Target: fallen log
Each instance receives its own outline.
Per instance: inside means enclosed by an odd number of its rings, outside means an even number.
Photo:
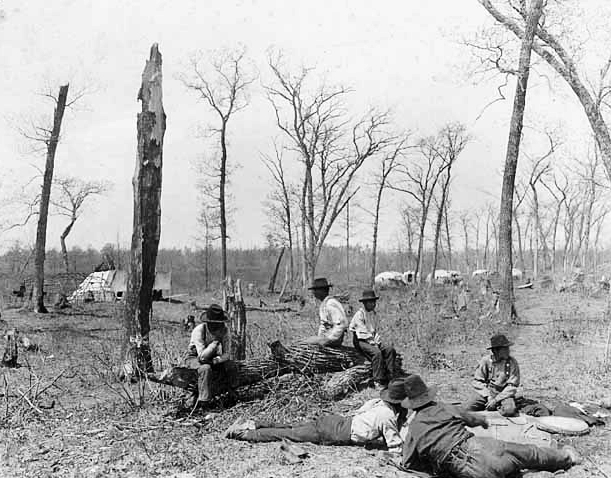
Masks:
[[[238,388],[254,384],[276,376],[280,376],[293,372],[304,374],[339,372],[368,363],[354,348],[348,347],[335,348],[299,343],[286,346],[277,341],[269,344],[271,355],[265,358],[257,358],[235,361],[236,369],[236,387]],[[197,370],[179,366],[174,366],[158,374],[149,374],[148,379],[154,382],[177,387],[193,392],[197,391]],[[216,396],[229,391],[229,384],[225,375],[220,370],[213,370],[212,381],[212,394]],[[367,365],[369,377],[372,369]]]
[[[372,371],[369,363],[355,366],[344,371],[333,373],[323,385],[322,390],[324,396],[328,399],[339,399],[343,397],[351,391],[357,391],[369,385],[372,380]]]

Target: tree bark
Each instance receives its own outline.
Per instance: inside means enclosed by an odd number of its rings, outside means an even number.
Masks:
[[[275,267],[268,286],[268,290],[271,294],[275,292],[275,284],[279,268],[285,251],[284,245],[281,249],[277,259]]]
[[[223,117],[220,135],[221,149],[221,156],[219,194],[220,223],[221,243],[221,274],[222,280],[225,280],[227,276],[227,232],[226,209],[226,166],[227,158],[226,135],[226,121]]]
[[[70,273],[69,266],[69,261],[67,249],[65,241],[76,221],[76,217],[73,216],[69,224],[64,230],[60,236],[60,241],[62,257],[64,264],[66,273]]]
[[[61,125],[66,105],[69,86],[68,84],[60,86],[55,108],[53,126],[47,145],[47,150],[45,168],[40,203],[39,215],[38,219],[35,252],[35,279],[33,293],[33,299],[35,302],[35,310],[40,313],[46,313],[47,310],[44,304],[44,267],[45,259],[46,237],[49,203],[53,178],[54,162],[61,129]]]
[[[512,268],[513,268],[512,251],[512,218],[515,181],[525,106],[531,56],[536,28],[542,13],[543,0],[534,0],[526,24],[525,32],[520,52],[518,74],[506,156],[501,198],[500,217],[499,251],[502,281],[499,299],[499,309],[502,320],[513,321],[517,316],[514,300]]]
[[[372,248],[371,258],[370,281],[370,286],[373,288],[375,281],[376,270],[377,264],[377,245],[378,233],[379,217],[381,201],[383,191],[384,187],[384,182],[382,182],[377,192],[374,219],[373,229]]]
[[[161,230],[161,215],[160,206],[162,183],[163,143],[166,126],[166,118],[162,101],[162,58],[156,43],[151,46],[150,55],[142,75],[142,83],[138,96],[142,104],[142,109],[137,118],[137,133],[138,141],[137,158],[133,181],[134,198],[133,229],[125,304],[125,323],[126,333],[124,374],[129,377],[141,378],[145,374],[153,371],[149,340],[150,324],[149,320],[152,308],[152,295],[155,278],[156,261]]]

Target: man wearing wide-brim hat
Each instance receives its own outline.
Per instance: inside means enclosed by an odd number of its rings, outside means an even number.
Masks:
[[[348,320],[341,304],[338,300],[329,295],[329,291],[332,286],[326,278],[316,278],[308,289],[312,291],[315,298],[320,302],[319,309],[319,318],[320,324],[318,330],[317,336],[306,339],[308,343],[334,347],[341,346],[343,341],[344,335],[348,327]]]
[[[488,348],[491,352],[481,359],[474,374],[473,384],[474,392],[464,405],[465,409],[470,411],[489,410],[498,410],[504,416],[514,416],[517,412],[514,398],[520,383],[520,373],[518,362],[510,354],[510,346],[513,345],[504,334],[497,334],[491,337],[491,342]]]
[[[210,388],[213,369],[220,369],[222,378],[227,381],[229,385],[233,387],[236,373],[235,365],[230,359],[230,350],[231,342],[229,330],[226,325],[228,318],[221,306],[217,304],[211,304],[201,316],[202,323],[196,326],[192,331],[187,354],[184,360],[184,366],[197,370],[198,374],[198,393],[195,407],[206,407],[212,399]]]
[[[554,471],[567,469],[581,461],[577,453],[572,447],[557,449],[502,441],[487,437],[477,437],[464,427],[489,427],[486,418],[452,405],[436,401],[436,388],[427,386],[419,375],[411,375],[405,379],[406,398],[402,403],[403,407],[413,410],[414,414],[408,419],[408,431],[403,446],[402,467],[407,470],[411,469],[424,471],[442,476],[452,476],[464,478],[503,478],[516,475],[523,469]]]
[[[263,442],[280,441],[286,439],[296,442],[307,442],[326,445],[362,445],[373,442],[382,438],[390,452],[400,454],[402,449],[402,440],[400,436],[398,423],[400,414],[404,411],[401,404],[406,397],[403,379],[396,379],[389,383],[388,388],[381,391],[379,399],[374,399],[367,402],[358,410],[354,416],[324,415],[316,420],[289,424],[267,423],[259,423],[252,420],[238,420],[226,430],[223,437],[254,442]]]
[[[349,330],[353,332],[353,343],[356,349],[370,361],[372,365],[372,372],[376,389],[382,390],[395,375],[395,368],[396,352],[392,345],[383,342],[378,333],[378,318],[375,309],[379,298],[373,289],[368,289],[363,291],[362,296],[359,300],[362,305],[353,317],[350,323]]]

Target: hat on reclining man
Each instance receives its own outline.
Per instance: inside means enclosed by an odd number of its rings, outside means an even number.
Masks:
[[[407,397],[400,404],[405,408],[413,410],[423,406],[435,400],[437,391],[435,386],[427,387],[427,386],[419,375],[409,375],[404,382],[405,392]]]

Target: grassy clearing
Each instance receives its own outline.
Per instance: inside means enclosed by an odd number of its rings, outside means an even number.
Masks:
[[[220,439],[220,434],[238,415],[264,419],[302,420],[330,412],[348,413],[375,394],[370,388],[335,403],[322,400],[317,392],[316,381],[296,377],[289,386],[279,383],[277,392],[254,402],[216,410],[206,419],[200,415],[175,419],[167,415],[183,397],[181,391],[153,384],[127,385],[115,379],[122,337],[121,308],[115,305],[97,305],[41,317],[13,309],[4,312],[3,318],[42,347],[39,352],[20,352],[21,369],[0,369],[0,476],[49,476],[68,477],[127,476],[238,477],[320,476],[325,477],[406,476],[390,467],[379,465],[378,451],[352,447],[325,447],[305,445],[312,456],[299,465],[288,465],[276,444],[257,445]],[[442,318],[436,311],[447,306],[438,296],[383,290],[379,308],[382,319],[382,336],[391,339],[404,358],[404,369],[422,374],[427,381],[438,384],[442,400],[460,400],[468,395],[471,373],[494,331],[506,332],[516,343],[512,351],[521,364],[525,395],[553,404],[555,400],[584,400],[611,396],[610,370],[603,362],[607,329],[606,302],[602,299],[519,290],[518,307],[525,325],[510,327],[481,317],[488,304],[473,301],[459,319]],[[309,304],[297,313],[249,313],[249,357],[266,353],[266,344],[277,339],[287,343],[315,332],[317,326],[315,305]],[[179,324],[187,312],[187,305],[156,303],[152,321],[155,368],[160,369],[180,361],[189,337]],[[588,435],[570,440],[606,472],[611,473],[611,435],[608,429],[598,428]],[[596,467],[589,461],[565,474],[569,477],[596,476]],[[349,305],[356,309],[360,290],[345,289],[353,299]],[[198,297],[198,302],[207,303],[214,298]]]

